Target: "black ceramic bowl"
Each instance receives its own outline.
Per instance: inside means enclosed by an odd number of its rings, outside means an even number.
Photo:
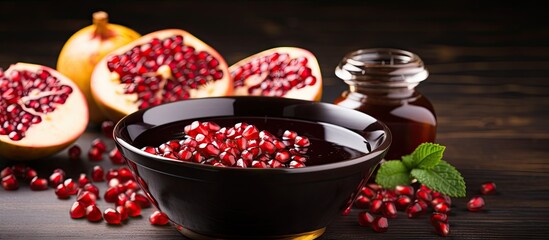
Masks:
[[[326,103],[270,97],[220,97],[195,99],[165,104],[138,111],[123,118],[115,127],[115,140],[118,148],[128,160],[128,164],[148,197],[157,208],[167,214],[174,225],[185,236],[197,239],[313,239],[321,235],[328,224],[346,209],[356,192],[367,179],[384,156],[391,143],[391,136],[387,127],[369,115],[353,110]],[[163,142],[181,136],[182,128],[194,120],[205,120],[226,122],[251,121],[261,129],[267,129],[273,133],[287,129],[292,129],[312,139],[320,139],[340,145],[352,150],[352,154],[346,151],[332,151],[322,149],[332,157],[316,162],[314,158],[307,161],[307,167],[267,169],[229,167],[225,168],[173,160],[146,153],[140,150],[143,146],[157,146]]]

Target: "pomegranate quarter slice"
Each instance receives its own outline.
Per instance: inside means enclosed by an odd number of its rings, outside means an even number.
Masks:
[[[84,96],[75,83],[63,75],[52,69],[44,66],[25,63],[18,63],[10,66],[4,73],[0,68],[0,157],[16,160],[32,160],[48,156],[58,152],[74,142],[85,130],[88,123],[88,112],[87,103]]]
[[[186,31],[175,29],[167,29],[148,34],[110,53],[97,64],[92,74],[91,85],[92,94],[97,103],[111,120],[117,121],[126,115],[140,109],[164,103],[192,98],[232,95],[233,86],[226,62],[217,51]]]
[[[248,95],[271,96],[320,101],[322,92],[322,79],[319,65],[314,55],[307,50],[301,48],[291,47],[279,47],[266,50],[244,59],[231,66],[229,69],[234,82],[234,95]]]

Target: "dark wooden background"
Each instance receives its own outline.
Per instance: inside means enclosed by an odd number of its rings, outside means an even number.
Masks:
[[[437,142],[448,146],[444,158],[461,171],[467,183],[467,198],[454,199],[450,239],[545,239],[549,233],[549,66],[549,27],[546,9],[531,1],[489,3],[482,1],[317,1],[201,1],[192,3],[180,1],[73,1],[66,3],[39,1],[0,1],[0,66],[6,68],[14,62],[30,62],[55,67],[58,53],[71,34],[90,24],[91,14],[98,9],[108,11],[112,22],[128,26],[142,34],[166,28],[179,28],[187,30],[217,49],[230,64],[248,55],[276,46],[299,46],[310,50],[316,55],[320,63],[324,80],[323,102],[331,102],[347,87],[334,76],[334,67],[345,53],[359,48],[392,47],[410,50],[422,57],[431,75],[417,89],[433,101],[439,122]],[[172,227],[152,227],[146,219],[153,209],[145,209],[141,219],[134,219],[119,227],[108,226],[105,222],[95,224],[82,220],[70,220],[68,212],[74,199],[64,201],[56,199],[53,190],[32,193],[23,183],[19,191],[7,192],[0,188],[0,239],[173,239],[182,237]],[[430,239],[437,238],[426,217],[414,220],[408,219],[402,214],[390,223],[389,232],[380,234],[357,225],[355,209],[351,215],[336,219],[320,239]],[[45,177],[55,168],[63,166],[74,179],[81,172],[89,172],[94,163],[86,161],[69,162],[64,151],[51,158],[29,163]],[[480,184],[486,181],[496,181],[499,194],[486,197],[486,210],[478,213],[466,212],[465,207],[466,200],[477,194]],[[86,151],[92,139],[99,136],[95,128],[91,127],[77,142]],[[107,168],[111,166],[109,160],[100,163]],[[98,202],[103,209],[111,204]],[[0,168],[12,163],[0,162]],[[98,184],[103,192],[106,184]]]

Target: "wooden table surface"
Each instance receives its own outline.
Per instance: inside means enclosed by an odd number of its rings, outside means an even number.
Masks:
[[[444,158],[462,173],[467,183],[467,198],[454,198],[453,212],[450,217],[451,231],[448,239],[546,239],[549,232],[549,106],[549,26],[544,8],[526,1],[510,4],[500,3],[430,1],[426,3],[390,1],[386,4],[381,1],[298,1],[249,2],[237,1],[203,1],[195,3],[152,1],[74,1],[65,4],[42,1],[0,1],[0,66],[4,68],[15,62],[30,62],[55,67],[58,54],[67,38],[79,29],[90,24],[91,14],[98,9],[108,11],[112,22],[128,26],[143,34],[165,28],[179,28],[187,30],[217,49],[230,64],[246,56],[274,46],[299,46],[310,50],[316,55],[320,63],[324,80],[323,102],[331,102],[347,87],[333,75],[335,66],[345,53],[359,48],[392,47],[405,49],[421,55],[431,75],[417,88],[434,103],[439,122],[437,142],[447,146]],[[153,209],[144,209],[142,216],[118,227],[109,226],[104,222],[94,224],[87,221],[70,219],[68,212],[74,199],[58,201],[53,190],[33,192],[23,183],[19,190],[10,192],[0,189],[0,239],[175,239],[183,237],[170,226],[156,227],[149,224],[147,218]],[[391,220],[388,233],[375,233],[370,229],[358,226],[356,219],[357,209],[348,216],[337,218],[320,239],[432,239],[437,237],[425,216],[419,219],[407,219],[402,212],[397,219]],[[50,158],[27,163],[45,177],[58,167],[64,168],[70,177],[76,178],[82,172],[89,173],[94,163],[87,160],[69,161],[65,150]],[[498,194],[486,197],[486,211],[474,213],[465,210],[466,200],[478,193],[479,185],[486,181],[494,181],[498,187]],[[77,142],[86,152],[92,139],[100,136],[95,127],[91,127]],[[109,160],[99,163],[106,168],[112,167]],[[0,169],[13,163],[2,161]],[[103,193],[107,184],[97,184]],[[110,206],[101,200],[100,206]]]

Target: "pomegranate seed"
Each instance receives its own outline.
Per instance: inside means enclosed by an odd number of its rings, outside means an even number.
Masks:
[[[141,208],[147,208],[151,206],[151,204],[147,197],[139,193],[135,192],[130,195],[130,201],[137,203]]]
[[[154,211],[149,217],[149,222],[153,225],[165,225],[169,223],[169,219],[167,215],[163,212],[161,212],[157,210],[158,211]]]
[[[12,175],[13,173],[13,171],[11,167],[5,167],[0,173],[0,178],[3,178],[9,175]]]
[[[19,185],[16,178],[14,174],[10,174],[2,178],[1,182],[2,186],[4,189],[9,191],[13,190],[17,190],[19,187]]]
[[[28,182],[30,182],[33,178],[37,176],[37,172],[33,169],[32,168],[28,168],[25,173],[24,179]]]
[[[381,185],[373,183],[369,183],[368,185],[367,183],[367,187],[371,189],[376,192],[381,191],[383,189]]]
[[[250,140],[259,138],[259,131],[256,126],[252,125],[248,125],[244,130],[242,133],[242,136],[247,139]]]
[[[388,221],[386,217],[381,217],[379,216],[375,218],[371,224],[372,228],[375,232],[386,232],[388,229]]]
[[[305,163],[304,165],[303,163],[298,161],[292,160],[291,162],[290,160],[289,167],[292,168],[298,168],[305,167]]]
[[[65,185],[66,190],[69,195],[76,195],[78,191],[78,184],[75,182],[70,178],[69,178],[65,180],[63,184]]]
[[[285,163],[290,159],[290,155],[288,151],[281,150],[283,151],[276,152],[275,157],[275,159],[281,162],[281,163]]]
[[[74,202],[69,212],[71,218],[76,219],[82,218],[86,216],[86,206],[79,202]]]
[[[442,203],[439,203],[433,207],[433,210],[440,213],[449,213],[451,210],[450,206],[446,203],[444,202],[440,202]]]
[[[119,188],[117,187],[109,187],[105,192],[104,196],[104,200],[107,202],[111,203],[115,203],[118,199],[119,192]]]
[[[445,199],[442,197],[435,197],[437,198],[433,198],[433,200],[431,202],[431,206],[433,207],[440,203],[446,203]]]
[[[108,155],[110,159],[113,164],[119,164],[117,165],[123,164],[125,163],[125,159],[117,148],[113,148],[109,153],[109,155]]]
[[[36,176],[31,180],[30,185],[30,189],[34,191],[48,190],[48,183],[47,179],[43,178],[38,178],[40,177]]]
[[[95,205],[90,205],[86,207],[86,217],[89,221],[93,222],[97,222],[102,220],[103,219],[102,214],[99,208]]]
[[[407,206],[409,206],[412,201],[410,197],[407,195],[401,195],[396,199],[395,204],[398,210],[405,210]]]
[[[375,218],[375,217],[368,212],[366,211],[360,211],[358,215],[358,219],[359,225],[364,226],[366,227],[371,225]]]
[[[50,175],[49,180],[50,186],[54,188],[58,186],[59,184],[63,183],[64,179],[64,173],[58,172],[54,172]]]
[[[368,187],[362,187],[361,191],[361,195],[362,194],[368,197],[369,198],[373,198],[376,194],[377,191],[375,191]]]
[[[116,206],[122,205],[126,204],[124,203],[130,199],[125,193],[120,193],[117,197],[117,201],[115,203]]]
[[[383,201],[380,199],[375,199],[371,201],[369,211],[374,214],[380,213],[382,210],[383,205]]]
[[[349,215],[351,211],[351,207],[347,207],[345,210],[343,210],[341,214],[343,215],[341,216],[348,216]]]
[[[64,184],[58,184],[55,190],[55,193],[59,199],[68,199],[70,196],[69,192]]]
[[[114,209],[110,208],[108,208],[104,211],[103,216],[103,217],[108,224],[115,225],[119,225],[121,222],[121,214]]]
[[[83,186],[91,182],[90,180],[85,173],[81,173],[79,176],[78,180],[78,184],[79,186]]]
[[[107,147],[105,143],[102,139],[98,138],[97,138],[93,140],[91,144],[91,148],[96,148],[101,154],[107,151]]]
[[[387,218],[396,218],[397,216],[397,210],[395,205],[394,202],[390,201],[384,201],[383,203],[382,210],[381,208],[383,216]]]
[[[118,174],[118,169],[116,169],[112,168],[108,170],[105,176],[106,180],[108,181],[114,178],[118,178],[119,172]]]
[[[95,166],[94,166],[91,174],[92,176],[92,180],[95,182],[100,182],[104,181],[104,175],[105,175],[104,171],[102,167],[98,165],[97,165]]]
[[[81,203],[84,206],[95,205],[97,199],[97,195],[95,195],[95,193],[88,191],[82,190],[84,191],[80,191],[77,195],[77,202]]]
[[[355,208],[366,209],[370,207],[370,199],[367,197],[363,195],[359,195],[356,199],[354,203]]]
[[[95,198],[99,198],[100,194],[99,196],[99,188],[98,190],[97,186],[96,186],[91,183],[89,183],[85,185],[84,186],[82,189],[83,191],[87,191],[94,194],[97,197]]]
[[[79,160],[81,156],[82,151],[80,147],[77,145],[72,145],[68,150],[68,155],[70,160]]]
[[[449,229],[449,224],[445,222],[439,221],[434,225],[435,230],[439,235],[444,237],[449,235],[450,227]]]
[[[395,194],[400,195],[405,195],[412,196],[414,194],[414,190],[412,186],[407,186],[399,185],[395,187]]]
[[[112,139],[114,138],[113,135],[114,126],[115,126],[114,122],[109,120],[108,120],[101,122],[101,127],[102,133],[103,133],[105,137]]]
[[[156,148],[148,146],[144,147],[141,150],[148,153],[152,154],[156,154],[159,152],[156,149]]]
[[[423,210],[422,205],[417,202],[415,202],[411,204],[405,210],[408,217],[409,218],[416,218],[420,216],[423,212]]]
[[[432,214],[430,220],[432,225],[435,226],[437,222],[443,222],[447,223],[448,221],[448,215],[444,213],[440,213],[437,212],[433,213]]]
[[[416,191],[416,198],[421,200],[425,202],[431,202],[432,198],[431,194],[425,190],[419,189],[420,190]]]
[[[129,179],[131,180],[126,181],[123,185],[125,189],[135,191],[139,190],[140,188],[137,182],[133,180]]]
[[[124,206],[127,210],[130,217],[136,217],[141,215],[141,207],[136,203],[132,201],[126,201],[124,205]]]
[[[282,139],[287,140],[293,140],[298,136],[297,132],[292,131],[290,130],[286,130],[283,134]]]
[[[481,189],[480,190],[482,194],[487,195],[494,194],[496,191],[496,184],[493,182],[486,182],[481,185]]]
[[[102,161],[103,159],[103,153],[100,149],[96,147],[93,147],[89,149],[88,154],[88,159],[91,161]]]
[[[22,164],[17,164],[13,166],[12,167],[13,175],[16,177],[24,177],[26,172],[28,169],[28,167],[26,165]]]
[[[468,201],[467,205],[467,209],[470,211],[477,212],[475,211],[480,211],[484,208],[485,204],[484,200],[483,198],[479,196],[475,196]]]
[[[413,201],[415,202],[413,203],[417,203],[421,206],[422,210],[422,213],[426,213],[428,209],[428,207],[429,207],[427,203],[421,200],[417,199]]]
[[[116,206],[115,208],[118,213],[119,213],[121,217],[121,221],[123,221],[127,220],[128,216],[128,213],[125,207],[123,206]]]
[[[134,180],[134,177],[132,173],[129,168],[125,167],[120,167],[118,170],[118,179],[123,182],[125,182],[129,180]]]

